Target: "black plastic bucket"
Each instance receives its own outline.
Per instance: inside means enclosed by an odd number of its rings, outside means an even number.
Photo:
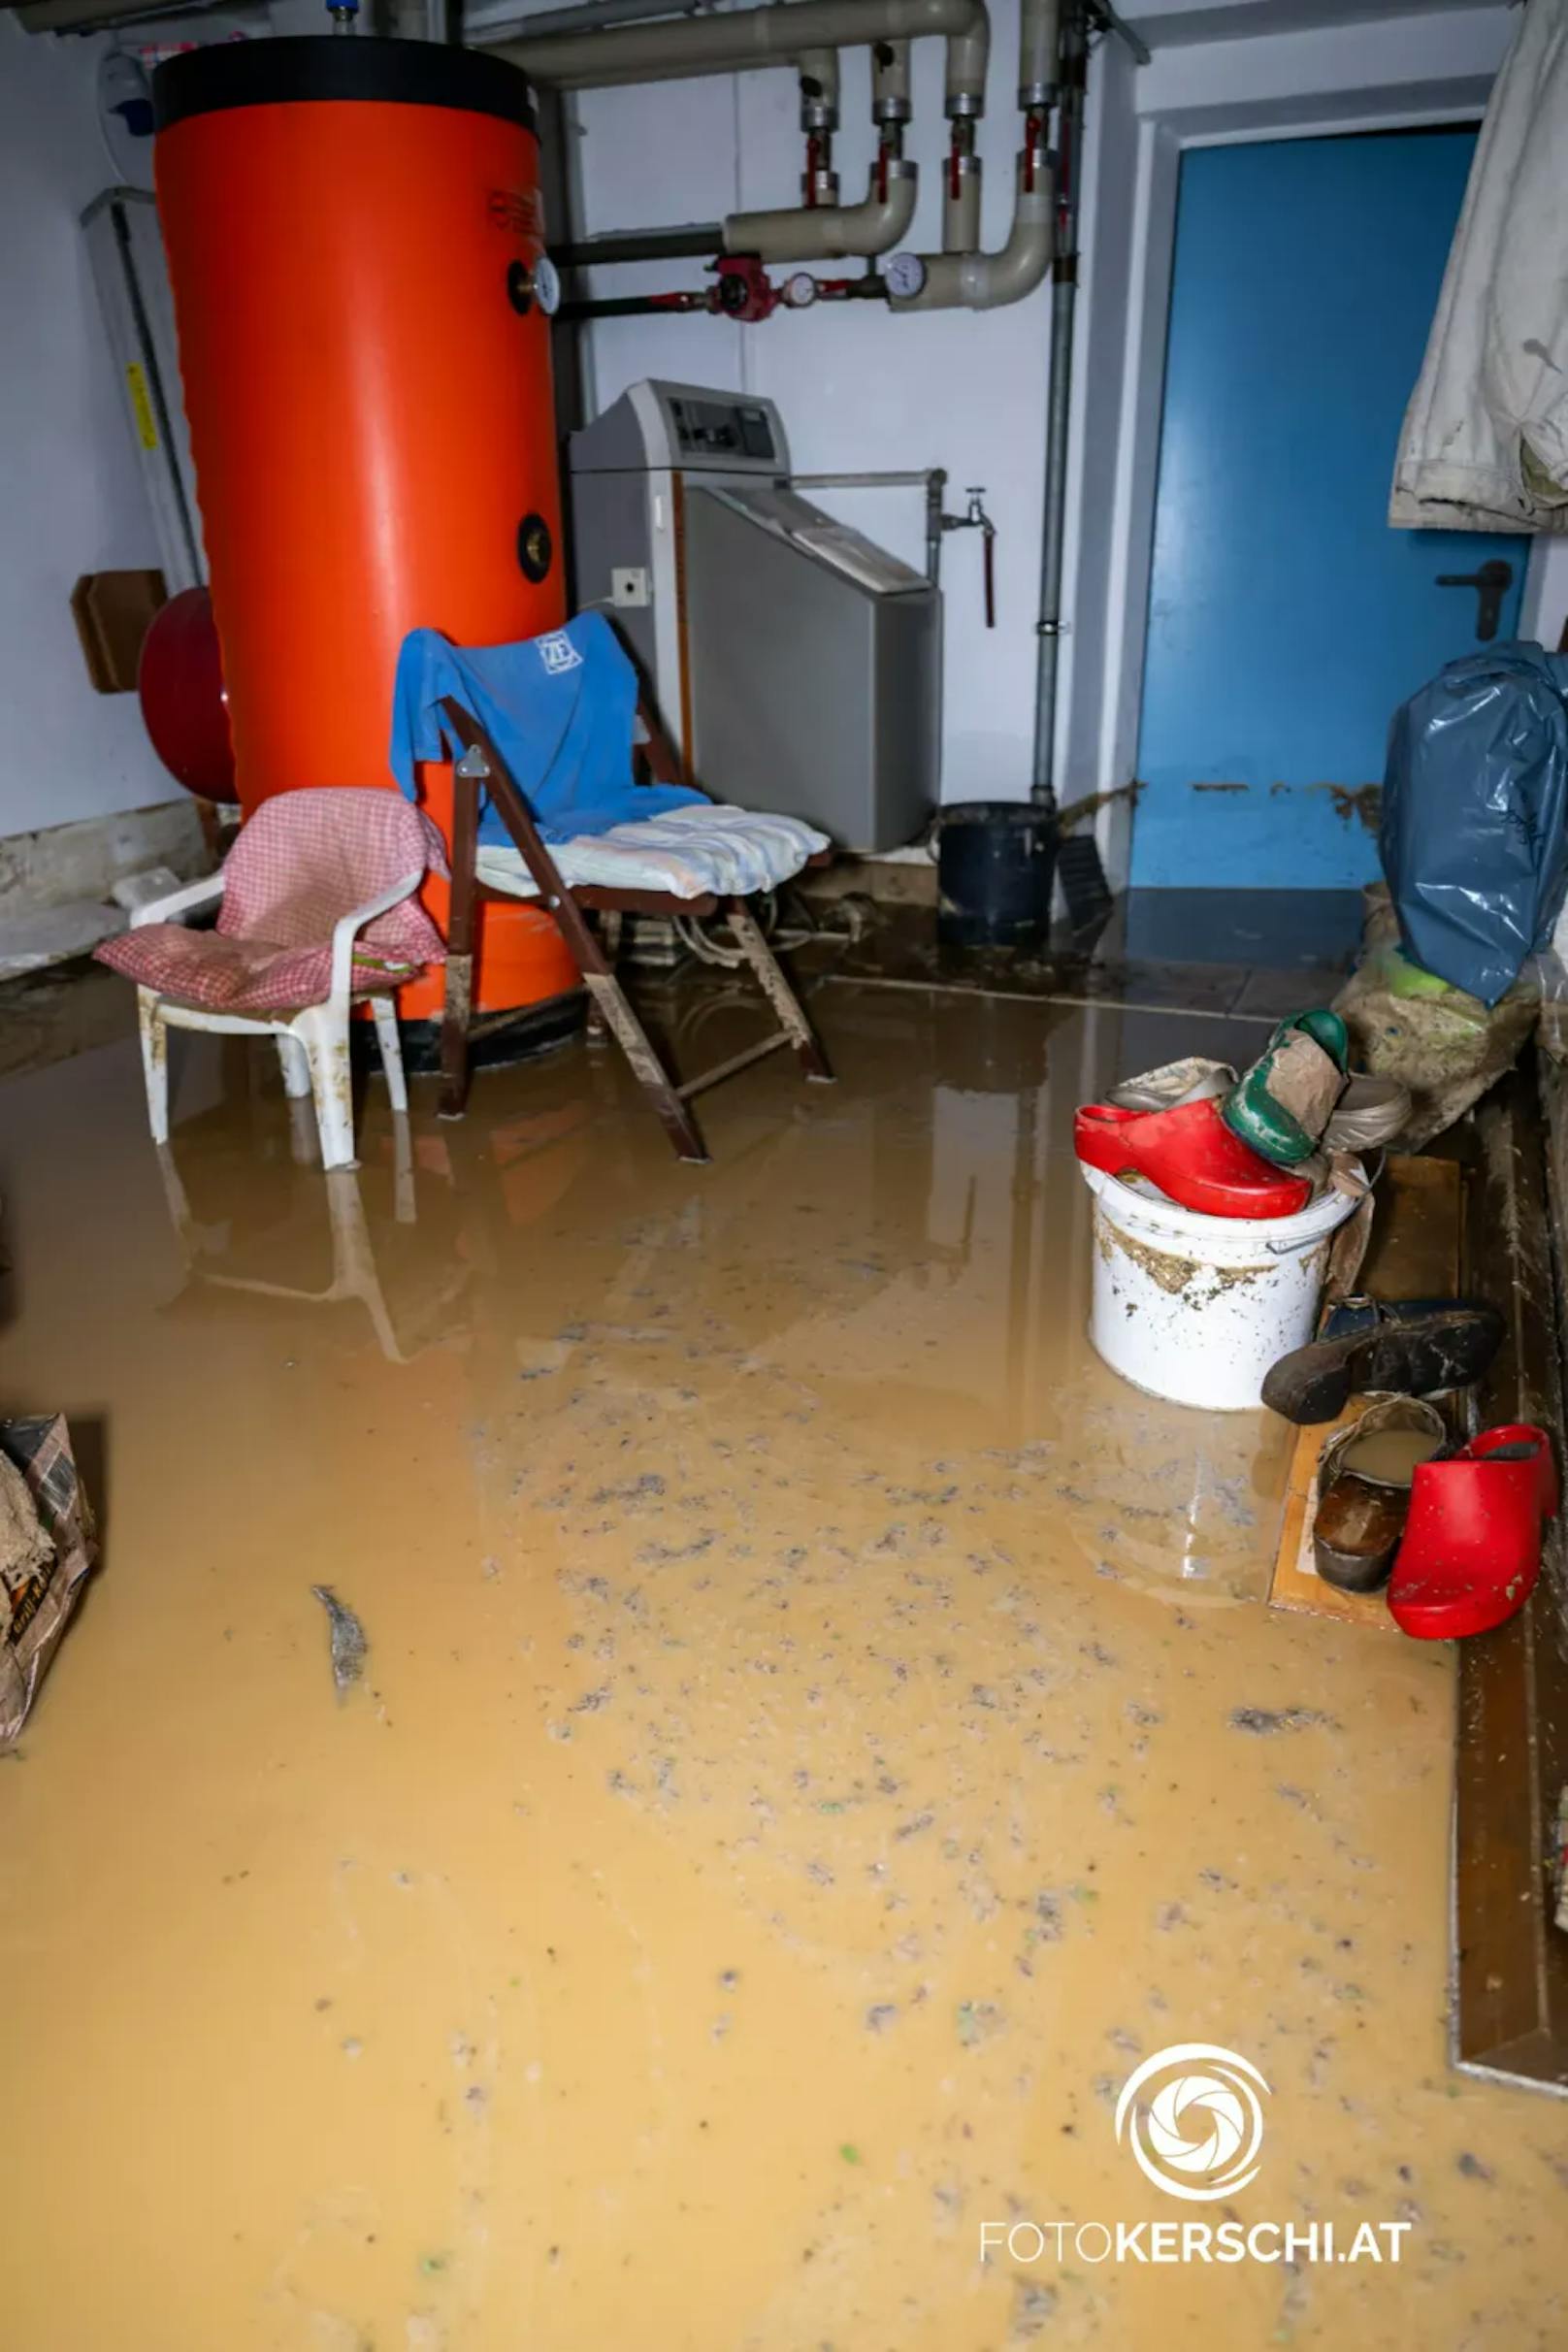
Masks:
[[[940,809],[938,823],[938,937],[941,943],[965,946],[1028,947],[1042,943],[1048,931],[1058,841],[1056,811],[1026,800],[957,803]]]

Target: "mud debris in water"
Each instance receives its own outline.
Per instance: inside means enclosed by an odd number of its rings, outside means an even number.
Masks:
[[[1323,1710],[1295,1707],[1279,1710],[1268,1710],[1252,1707],[1239,1707],[1230,1712],[1230,1728],[1257,1736],[1269,1736],[1334,1724],[1333,1717]]]
[[[341,1601],[332,1587],[325,1584],[313,1584],[310,1589],[327,1613],[329,1623],[330,1659],[335,1687],[340,1701],[361,1680],[369,1646],[362,1624],[355,1613]]]

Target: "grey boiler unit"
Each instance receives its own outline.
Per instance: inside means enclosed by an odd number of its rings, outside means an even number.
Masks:
[[[920,834],[937,801],[941,639],[941,593],[928,578],[790,488],[788,444],[777,408],[768,401],[648,379],[633,386],[568,443],[576,604],[609,612],[638,664],[693,778],[720,800],[796,815],[822,827],[841,848],[866,852],[902,846]]]

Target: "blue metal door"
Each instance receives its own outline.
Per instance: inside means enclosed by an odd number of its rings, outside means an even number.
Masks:
[[[1376,799],[1392,710],[1445,662],[1478,646],[1479,593],[1437,583],[1499,558],[1513,569],[1495,631],[1499,642],[1516,632],[1528,537],[1395,530],[1385,521],[1397,436],[1421,360],[1476,139],[1473,130],[1309,139],[1190,150],[1181,174],[1138,773],[1145,785],[1134,822],[1131,881],[1142,886],[1351,887],[1376,875]]]

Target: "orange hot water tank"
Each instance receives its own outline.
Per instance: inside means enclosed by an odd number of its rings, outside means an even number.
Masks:
[[[430,626],[468,645],[510,641],[560,625],[566,611],[547,322],[530,285],[543,247],[533,100],[525,76],[501,60],[457,47],[326,34],[217,44],[174,57],[154,77],[156,192],[173,284],[180,355],[241,800],[247,813],[273,793],[313,784],[395,786],[387,761],[397,650],[409,628]],[[482,909],[476,1000],[486,1009],[527,1004],[576,987],[576,973],[554,923],[539,910],[504,903]],[[451,773],[434,766],[423,770],[423,801],[450,841]],[[441,1009],[440,975],[403,992],[404,1013],[426,1018]],[[438,921],[447,910],[444,885],[426,889]]]

